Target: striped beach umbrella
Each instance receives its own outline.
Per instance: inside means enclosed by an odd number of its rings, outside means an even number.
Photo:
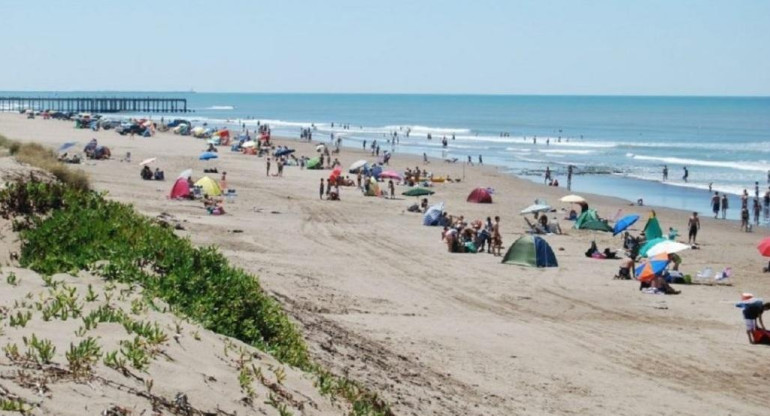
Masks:
[[[635,268],[635,273],[638,280],[645,282],[651,281],[654,277],[662,272],[668,265],[670,261],[667,253],[661,253],[648,259]]]

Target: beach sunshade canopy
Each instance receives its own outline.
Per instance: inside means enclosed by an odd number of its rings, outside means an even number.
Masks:
[[[647,240],[650,241],[662,237],[662,230],[659,223],[657,218],[653,216],[647,222],[643,231]]]
[[[492,197],[490,193],[487,189],[483,188],[476,188],[469,194],[467,198],[467,202],[478,203],[492,203]]]
[[[403,192],[402,191],[402,195],[409,196],[413,196],[417,197],[421,196],[430,195],[434,194],[434,191],[425,188],[419,187],[415,187]]]
[[[189,186],[186,178],[180,176],[175,182],[170,192],[169,198],[176,199],[186,197],[190,194]]]
[[[73,141],[74,142],[67,142],[63,144],[58,148],[58,152],[62,152],[76,145],[78,143]]]
[[[574,227],[576,229],[592,230],[597,231],[612,232],[613,228],[609,226],[606,222],[600,220],[596,211],[591,209],[585,211],[579,216],[575,222]]]
[[[520,210],[520,214],[529,214],[543,212],[547,212],[551,210],[551,206],[544,204],[533,204],[526,208],[521,211]]]
[[[400,180],[403,178],[398,173],[392,170],[388,170],[380,173],[379,176],[380,178],[393,179]]]
[[[256,146],[256,142],[252,141],[245,141],[241,146],[241,147],[246,148],[251,148]]]
[[[204,152],[200,154],[199,159],[200,160],[207,160],[214,159],[218,158],[218,157],[217,153],[213,152]]]
[[[349,170],[350,173],[356,173],[361,169],[367,166],[368,162],[365,160],[359,160],[350,165]]]
[[[195,185],[201,187],[202,191],[210,196],[217,196],[221,195],[222,191],[217,182],[207,176],[204,176],[195,183]]]
[[[325,145],[321,144],[317,146],[316,145],[316,150],[319,152],[323,151],[323,150],[325,147]]]
[[[648,249],[646,253],[647,257],[653,257],[659,254],[664,253],[672,254],[687,250],[691,248],[689,245],[673,241],[666,239],[663,241],[658,243]]]
[[[616,222],[613,228],[613,235],[616,235],[624,231],[636,222],[637,222],[640,216],[636,214],[631,214],[623,217]]]
[[[191,177],[192,175],[192,169],[186,169],[179,174],[178,178],[184,178],[186,179]]]
[[[638,280],[645,282],[651,281],[654,277],[662,272],[669,264],[668,253],[662,253],[648,259],[635,268],[635,274]]]
[[[666,239],[661,237],[650,240],[648,240],[645,244],[641,246],[639,251],[639,255],[643,257],[647,257],[647,252],[651,249],[656,245],[669,240]]]
[[[274,154],[275,157],[279,157],[287,155],[295,152],[295,150],[293,149],[283,149],[276,151]]]
[[[561,202],[574,203],[583,203],[588,202],[582,197],[577,195],[571,194],[573,195],[568,195],[561,198],[560,200]]]
[[[148,158],[139,163],[140,167],[141,166],[147,165],[156,161],[158,159],[156,158]]]
[[[309,159],[306,164],[306,168],[309,169],[321,169],[322,167],[320,163],[320,157],[315,157],[310,159]]]
[[[439,220],[444,210],[444,202],[436,204],[428,208],[425,213],[423,217],[423,225],[428,226],[436,226],[439,224]]]
[[[760,241],[760,242],[757,247],[757,248],[761,255],[766,257],[770,257],[770,237],[767,237]]]
[[[557,267],[558,263],[554,253],[547,241],[540,237],[527,235],[521,237],[514,242],[508,250],[503,258],[502,263],[533,267]]]

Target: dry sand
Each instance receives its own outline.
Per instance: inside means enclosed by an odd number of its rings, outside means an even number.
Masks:
[[[740,313],[733,305],[743,290],[770,298],[770,279],[759,271],[766,260],[757,255],[755,244],[769,232],[741,233],[736,223],[702,218],[701,249],[684,252],[682,270],[693,275],[705,266],[734,268],[730,286],[683,285],[681,296],[642,295],[634,282],[612,280],[618,261],[588,259],[583,254],[593,238],[600,248],[621,246],[618,237],[568,229],[566,235],[546,236],[558,256],[560,267],[543,270],[499,264],[501,259],[488,254],[450,254],[440,240],[440,229],[421,225],[421,215],[404,212],[414,198],[390,200],[363,196],[351,188],[342,188],[342,202],[318,200],[318,181],[330,173],[287,167],[283,178],[265,177],[265,160],[220,148],[220,159],[204,163],[196,158],[206,146],[202,140],[162,133],[152,138],[127,138],[110,131],[75,130],[70,122],[27,120],[18,114],[1,114],[0,135],[57,147],[65,141],[78,140],[81,148],[93,136],[113,150],[113,160],[87,163],[81,167],[90,174],[95,187],[153,217],[165,211],[184,223],[186,235],[198,244],[216,244],[234,263],[259,275],[264,287],[275,295],[302,326],[314,357],[338,373],[346,373],[384,395],[399,415],[491,415],[536,414],[677,415],[720,414],[765,415],[770,404],[769,347],[748,345]],[[568,192],[511,177],[492,167],[468,167],[462,184],[437,184],[431,202],[446,201],[448,212],[472,219],[500,215],[506,247],[526,230],[526,225],[517,212],[541,197],[561,208],[557,200]],[[195,179],[201,176],[204,166],[228,171],[228,184],[239,192],[235,202],[226,204],[226,216],[208,216],[198,202],[171,201],[165,198],[178,172],[193,167]],[[649,209],[629,206],[625,200],[583,194],[606,217],[618,211],[646,215]],[[168,177],[165,182],[141,181],[137,162],[155,156]],[[688,213],[657,208],[662,226],[686,231]],[[465,203],[466,194],[475,186],[494,187],[494,205]],[[462,165],[433,161],[424,167],[438,175],[462,176]],[[391,164],[395,169],[423,164],[417,157],[395,154]],[[362,152],[344,148],[339,158],[344,167],[365,156]],[[315,145],[290,141],[298,154],[313,155]],[[118,161],[129,150],[133,156],[132,164]],[[643,219],[632,230],[640,231]],[[710,197],[704,192],[704,208]]]

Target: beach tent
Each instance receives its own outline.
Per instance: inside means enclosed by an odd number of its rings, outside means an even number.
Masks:
[[[480,203],[492,203],[492,199],[491,195],[487,189],[483,188],[476,188],[469,194],[467,198],[467,202]]]
[[[613,228],[609,226],[606,222],[599,220],[597,212],[593,209],[589,209],[580,215],[575,222],[574,228],[577,229],[593,230],[598,231],[612,232]]]
[[[177,179],[172,188],[169,197],[172,199],[176,199],[186,197],[190,194],[190,189],[186,178],[181,177]]]
[[[359,160],[350,165],[349,169],[349,173],[355,174],[356,173],[361,169],[366,167],[369,163],[365,160]]]
[[[309,169],[321,169],[322,167],[320,161],[320,157],[315,157],[310,159],[309,159],[306,164],[306,168]]]
[[[195,183],[195,185],[201,187],[202,191],[210,196],[219,196],[222,192],[217,182],[207,176],[204,176]]]
[[[645,226],[643,231],[645,236],[648,241],[662,237],[662,231],[657,219],[653,214],[648,220]]]
[[[502,263],[534,267],[557,267],[558,265],[556,257],[551,247],[542,237],[528,235],[521,237],[514,242],[508,250],[503,258]]]
[[[439,225],[439,220],[444,210],[444,203],[442,202],[429,207],[426,211],[423,217],[423,225],[428,226],[435,226]]]

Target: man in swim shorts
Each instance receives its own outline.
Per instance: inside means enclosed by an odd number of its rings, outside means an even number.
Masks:
[[[693,212],[692,216],[688,219],[688,227],[689,231],[688,236],[688,243],[693,245],[696,244],[697,234],[700,227],[700,224],[697,212]]]
[[[721,199],[718,192],[715,192],[714,195],[711,200],[712,208],[712,210],[714,214],[714,219],[718,218],[718,216],[720,209],[720,205]]]

